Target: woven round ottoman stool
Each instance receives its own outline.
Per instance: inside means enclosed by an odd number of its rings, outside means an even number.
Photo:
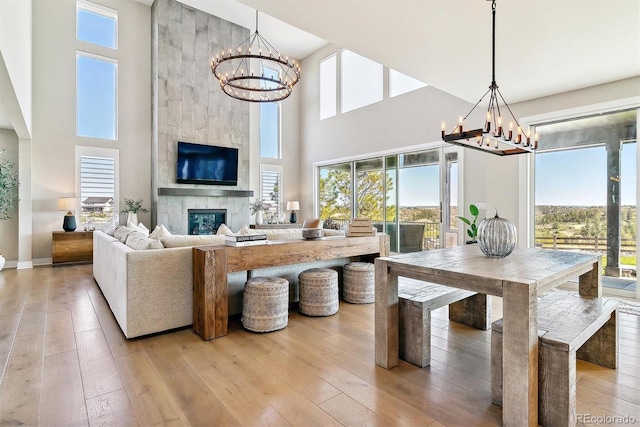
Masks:
[[[313,268],[301,272],[298,277],[300,290],[299,307],[301,313],[310,316],[329,316],[338,312],[339,304],[338,277],[337,271],[331,269],[317,268]]]
[[[245,283],[243,297],[242,323],[245,328],[251,331],[258,332],[268,332],[282,329],[286,327],[288,323],[289,291],[289,281],[283,278],[273,277],[255,277],[250,279]]]
[[[345,265],[343,269],[343,297],[345,301],[358,304],[373,303],[375,299],[375,269],[374,264],[363,262],[353,262]]]

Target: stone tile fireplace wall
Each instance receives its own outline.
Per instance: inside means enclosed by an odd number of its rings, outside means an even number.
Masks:
[[[213,54],[231,46],[236,46],[249,36],[249,30],[219,18],[191,8],[173,0],[155,0],[152,9],[152,95],[153,101],[152,124],[152,225],[163,224],[173,233],[188,234],[188,209],[226,209],[228,226],[234,231],[249,223],[249,198],[247,194],[238,194],[237,190],[249,190],[249,104],[226,96],[211,72],[210,61]],[[238,185],[233,187],[180,184],[176,182],[177,141],[238,148],[239,152],[238,171]],[[180,190],[171,192],[162,189]]]

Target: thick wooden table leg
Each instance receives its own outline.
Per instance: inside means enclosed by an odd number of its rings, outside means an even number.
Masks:
[[[540,374],[540,395],[539,399],[540,423],[545,426],[561,426],[574,427],[576,423],[576,351],[564,351],[542,344],[540,354],[543,370]]]
[[[205,340],[209,340],[226,335],[228,328],[228,300],[227,277],[227,253],[225,248],[210,250],[201,250],[193,247],[193,330]]]
[[[503,390],[503,426],[537,426],[538,418],[538,345],[537,322],[537,294],[535,285],[505,281],[503,285]]]
[[[453,321],[471,326],[478,329],[486,330],[490,329],[491,325],[492,309],[491,296],[479,293],[449,305],[449,319]]]
[[[389,273],[386,261],[379,258],[375,260],[375,361],[377,365],[387,369],[390,369],[398,364],[399,350],[398,300],[398,277]]]
[[[602,295],[601,272],[600,274],[601,262],[601,257],[599,257],[598,262],[593,264],[593,268],[590,272],[585,273],[579,277],[579,295],[587,297],[601,297]]]

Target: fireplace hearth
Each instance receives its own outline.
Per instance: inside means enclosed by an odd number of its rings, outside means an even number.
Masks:
[[[215,234],[220,226],[221,225],[226,222],[226,217],[227,209],[188,209],[188,235],[211,235]]]

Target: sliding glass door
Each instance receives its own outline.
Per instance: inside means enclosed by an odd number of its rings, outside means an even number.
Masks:
[[[377,229],[390,235],[391,252],[411,252],[458,245],[457,217],[458,177],[458,159],[457,148],[448,147],[422,151],[384,156],[318,167],[319,216],[327,223],[341,228],[353,217],[369,217]]]
[[[537,247],[564,250],[577,250],[594,251],[602,253],[603,287],[633,294],[636,288],[637,240],[637,147],[635,131],[636,111],[632,110],[538,126],[537,131],[540,137],[540,150],[535,156],[535,241]]]

